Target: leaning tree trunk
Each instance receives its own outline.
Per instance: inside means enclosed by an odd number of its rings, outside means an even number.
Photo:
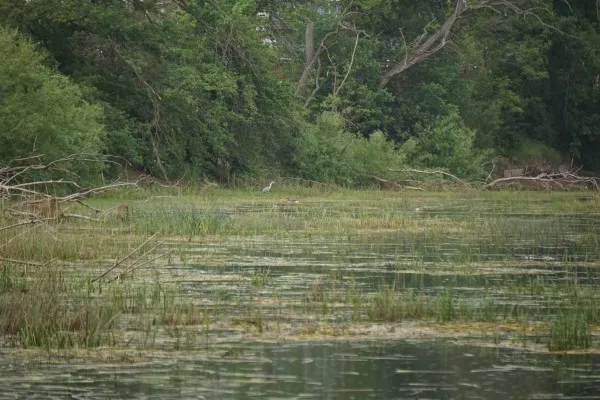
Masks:
[[[380,89],[386,87],[392,79],[401,74],[413,66],[441,50],[445,45],[448,37],[453,27],[459,18],[467,9],[465,0],[457,0],[452,14],[442,25],[436,33],[423,42],[426,36],[426,32],[419,36],[412,47],[406,51],[404,58],[397,62],[388,69],[382,76],[379,85]]]
[[[306,57],[305,66],[302,74],[298,83],[296,91],[296,95],[300,95],[305,92],[310,74],[314,67],[316,59],[314,48],[314,22],[310,21],[306,25],[305,40],[305,49]]]

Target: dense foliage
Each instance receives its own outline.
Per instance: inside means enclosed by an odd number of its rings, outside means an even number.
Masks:
[[[353,185],[363,176],[386,177],[390,169],[409,166],[442,169],[466,178],[485,177],[495,156],[516,156],[521,164],[573,164],[600,171],[600,19],[598,0],[571,2],[556,0],[469,1],[355,0],[278,1],[265,0],[0,0],[0,163],[36,152],[54,159],[83,149],[90,154],[109,155],[135,170],[169,178],[215,179],[228,184],[234,176],[263,178],[286,174]],[[104,174],[117,174],[114,164],[106,164]]]

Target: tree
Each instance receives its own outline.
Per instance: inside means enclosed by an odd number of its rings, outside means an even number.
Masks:
[[[28,40],[16,32],[0,27],[0,57],[3,61],[0,66],[0,163],[4,164],[13,159],[27,157],[33,153],[42,154],[46,160],[58,159],[74,153],[84,151],[93,156],[102,152],[102,139],[106,135],[102,123],[102,108],[85,100],[86,89],[79,86],[49,66],[47,56]],[[88,177],[99,171],[103,166],[99,164],[81,164],[78,173],[86,173]]]
[[[286,154],[291,146],[295,114],[289,88],[272,72],[277,59],[275,51],[262,43],[261,33],[256,30],[256,4],[251,1],[223,0],[210,4],[195,0],[180,2],[145,2],[110,0],[101,2],[72,0],[22,3],[14,0],[0,0],[0,10],[8,11],[0,16],[2,23],[22,30],[44,46],[55,60],[60,70],[76,81],[94,88],[89,94],[96,101],[104,104],[106,123],[111,126],[106,138],[107,151],[122,157],[136,168],[165,177],[184,175],[198,177],[228,175],[229,171],[252,171],[266,164],[281,165],[290,157]]]

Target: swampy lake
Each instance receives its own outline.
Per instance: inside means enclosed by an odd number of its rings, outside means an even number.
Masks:
[[[594,192],[461,191],[432,193],[283,187],[266,194],[248,190],[120,191],[73,206],[67,211],[91,219],[71,218],[38,229],[0,230],[0,326],[2,330],[0,357],[0,398],[145,399],[293,399],[306,398],[351,399],[451,398],[496,399],[600,398],[600,294],[598,290],[600,247],[600,196]]]

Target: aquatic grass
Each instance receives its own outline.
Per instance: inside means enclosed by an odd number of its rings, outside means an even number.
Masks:
[[[451,291],[444,289],[437,297],[435,300],[434,307],[436,314],[436,320],[442,322],[447,322],[455,320],[457,316],[457,313],[455,309],[453,296]]]
[[[485,322],[491,322],[495,321],[498,317],[498,313],[497,308],[495,302],[493,298],[489,297],[484,300],[483,308],[482,311],[481,320]]]
[[[361,309],[361,298],[360,294],[353,294],[351,297],[351,303],[352,311],[351,315],[352,317],[352,321],[359,322],[361,319],[361,314],[362,316]]]
[[[17,272],[22,269],[8,263],[4,264],[0,264],[1,268],[0,269],[0,296],[6,293],[18,292],[25,293],[29,291],[29,282],[24,275]]]
[[[174,205],[162,205],[158,207],[147,208],[145,211],[139,211],[133,220],[132,227],[136,233],[143,234],[149,234],[157,232],[164,234],[191,236],[203,234],[214,234],[226,229],[229,222],[229,217],[227,213],[219,207],[207,208],[202,208],[195,206]]]
[[[367,310],[367,315],[370,320],[394,322],[400,320],[403,316],[400,297],[396,293],[394,285],[382,285],[378,293],[370,300]]]
[[[591,334],[589,325],[583,315],[570,313],[560,315],[556,321],[552,324],[548,349],[551,351],[563,351],[577,349],[585,349],[591,346]]]
[[[253,270],[250,279],[251,285],[260,289],[272,281],[270,275],[271,271],[269,267],[262,267]]]
[[[161,310],[159,317],[159,324],[167,326],[185,326],[198,325],[203,322],[204,317],[199,307],[192,303],[173,303],[171,307]]]
[[[433,303],[430,297],[423,294],[418,294],[414,292],[398,292],[396,288],[396,282],[390,285],[382,284],[379,289],[368,301],[366,308],[366,316],[368,320],[375,321],[397,322],[406,319],[412,319],[416,320],[426,318],[430,318],[434,315]]]
[[[174,287],[162,285],[157,282],[143,283],[126,282],[111,284],[105,289],[100,285],[93,285],[90,278],[64,274],[61,270],[47,268],[28,275],[26,281],[19,270],[5,266],[0,275],[0,330],[14,344],[25,348],[40,347],[51,349],[57,348],[115,346],[118,344],[121,316],[125,313],[140,315],[142,324],[142,347],[147,348],[149,344],[149,338],[153,335],[152,344],[156,339],[158,326],[196,325],[202,322],[203,317],[195,305],[178,300]]]
[[[63,348],[73,346],[94,347],[115,342],[109,332],[119,324],[117,318],[119,310],[110,304],[103,303],[94,297],[81,292],[81,296],[73,296],[71,281],[62,274],[50,270],[41,272],[37,279],[31,281],[26,290],[5,290],[0,295],[0,329],[7,334],[20,345],[25,348],[32,347]]]
[[[52,260],[58,260],[74,262],[84,262],[115,257],[120,254],[121,250],[131,245],[131,242],[138,242],[138,238],[126,236],[122,237],[117,237],[110,227],[94,225],[75,226],[71,224],[58,224],[58,225],[33,229],[24,228],[18,231],[6,231],[0,232],[0,258],[23,260],[43,263]]]
[[[112,345],[152,348],[166,344],[177,348],[194,347],[194,328],[207,346],[216,329],[226,331],[236,321],[241,321],[249,334],[266,334],[270,324],[277,324],[277,332],[284,336],[309,319],[305,331],[325,326],[328,335],[347,331],[342,325],[357,322],[400,323],[405,320],[447,324],[453,321],[483,321],[491,325],[515,321],[554,322],[558,313],[577,313],[589,324],[597,324],[600,318],[594,284],[584,282],[585,275],[595,276],[599,252],[595,225],[599,221],[559,214],[558,209],[595,212],[590,205],[580,206],[566,194],[475,193],[396,193],[369,191],[298,189],[292,185],[266,195],[247,189],[231,191],[226,190],[136,191],[127,202],[135,212],[128,223],[107,217],[102,223],[67,221],[14,238],[9,234],[0,237],[0,246],[12,240],[0,253],[0,257],[36,260],[42,264],[53,260],[52,269],[66,273],[60,295],[47,300],[58,302],[70,297],[61,310],[76,322],[71,330],[45,325],[39,312],[23,332],[24,342],[56,347],[82,342],[78,346]],[[157,274],[141,269],[116,281],[91,284],[84,276],[100,266],[110,265],[144,241],[144,235],[158,232],[167,242],[165,246],[172,251],[169,262],[152,265]],[[34,289],[44,277],[10,265],[10,271],[0,273],[0,294],[15,298]],[[239,265],[233,282],[217,283],[202,278],[205,270],[211,275],[222,273],[233,262]],[[111,194],[107,198],[89,200],[95,207],[112,207],[121,201]],[[284,281],[277,278],[287,267],[291,271]],[[177,288],[178,282],[187,280],[185,293]],[[43,342],[35,338],[45,335],[54,339]],[[289,203],[286,196],[299,198],[298,203]],[[201,288],[201,295],[193,298],[190,294]],[[173,196],[166,198],[151,198],[155,195]],[[378,277],[368,276],[373,269]],[[94,326],[89,319],[101,321]],[[591,270],[581,270],[583,263]],[[464,288],[483,290],[467,292]]]

